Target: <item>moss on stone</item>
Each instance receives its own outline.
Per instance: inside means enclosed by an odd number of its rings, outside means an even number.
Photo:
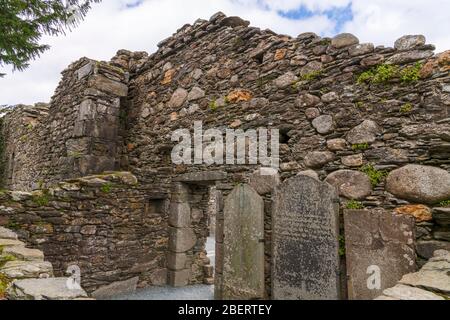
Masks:
[[[402,105],[400,109],[401,114],[402,113],[406,113],[410,112],[413,108],[413,105],[411,103],[407,103],[403,105]]]
[[[300,76],[300,80],[310,82],[308,81],[312,81],[318,78],[318,77],[322,75],[323,71],[324,70],[318,70]]]
[[[346,203],[346,209],[364,209],[365,207],[362,202],[360,202],[355,200],[351,200]]]
[[[352,146],[352,150],[356,151],[359,150],[365,150],[369,148],[369,144],[367,143],[363,143],[359,144],[353,144]]]
[[[111,192],[112,190],[113,184],[110,182],[108,182],[106,183],[100,187],[101,192],[106,193],[106,194]]]
[[[215,111],[218,109],[218,104],[216,99],[215,99],[211,101],[210,101],[209,105],[209,109],[214,112]]]
[[[338,239],[339,241],[339,248],[338,252],[341,257],[345,256],[346,252],[345,245],[345,237],[343,235],[339,235]]]
[[[50,195],[49,190],[42,190],[42,192],[37,192],[33,194],[32,199],[33,202],[40,207],[45,206],[47,206],[50,201]]]
[[[439,202],[439,205],[442,207],[450,207],[450,199],[449,199],[447,200],[446,200]]]
[[[6,292],[11,282],[11,280],[7,277],[4,274],[0,273],[0,299],[4,299],[6,294]]]

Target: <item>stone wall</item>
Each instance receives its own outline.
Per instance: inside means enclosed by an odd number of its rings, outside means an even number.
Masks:
[[[6,114],[2,121],[2,140],[5,146],[1,155],[5,163],[2,184],[7,188],[19,190],[33,190],[65,179],[114,169],[119,166],[116,162],[116,145],[120,138],[118,133],[120,120],[119,114],[120,98],[127,95],[128,75],[119,68],[85,58],[81,58],[62,72],[62,79],[49,105],[37,104],[31,107],[19,106]]]
[[[434,56],[434,46],[426,44],[424,36],[406,36],[398,40],[393,48],[362,44],[351,34],[341,34],[332,39],[306,33],[294,38],[251,27],[241,19],[217,14],[208,21],[199,20],[193,25],[186,25],[175,34],[159,44],[159,50],[147,58],[122,51],[112,60],[126,65],[130,70],[128,117],[129,128],[125,140],[122,163],[144,183],[169,183],[173,177],[186,172],[212,170],[208,165],[172,165],[169,153],[175,143],[170,140],[172,131],[179,128],[193,129],[193,121],[202,121],[204,130],[211,128],[255,129],[261,127],[280,129],[281,179],[306,171],[338,187],[343,208],[378,207],[418,216],[425,211],[426,218],[418,218],[419,257],[429,259],[433,249],[448,248],[448,228],[433,222],[431,208],[445,206],[450,196],[450,167],[448,158],[450,136],[449,51]],[[214,169],[228,172],[233,183],[246,182],[256,166],[246,165],[213,165]],[[412,188],[423,189],[418,197],[410,196],[416,192],[400,186],[408,185],[408,181],[419,181]],[[385,179],[391,172],[392,182],[403,176],[399,188]],[[425,165],[417,170],[399,169],[408,164]],[[437,182],[434,187],[425,181]]]
[[[168,248],[167,195],[156,189],[146,189],[138,185],[135,177],[128,173],[112,173],[106,175],[86,177],[60,183],[57,187],[31,192],[3,192],[0,196],[0,224],[14,230],[21,240],[45,253],[46,259],[52,263],[56,276],[62,276],[69,265],[78,265],[81,269],[82,286],[89,292],[112,283],[138,277],[138,286],[161,285],[166,283],[166,252]]]

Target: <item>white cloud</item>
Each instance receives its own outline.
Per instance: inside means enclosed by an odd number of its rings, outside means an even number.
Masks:
[[[33,103],[39,101],[48,101],[57,85],[60,78],[60,72],[72,62],[83,56],[101,60],[109,60],[118,49],[154,52],[158,42],[169,36],[186,23],[192,23],[198,18],[208,18],[217,11],[222,11],[228,15],[238,15],[251,21],[252,25],[264,28],[269,28],[277,32],[294,36],[300,33],[311,31],[324,35],[333,35],[336,23],[323,14],[318,14],[303,20],[293,20],[282,17],[276,12],[294,10],[302,6],[314,12],[321,12],[337,7],[345,7],[351,0],[188,0],[144,0],[140,6],[126,9],[126,5],[136,3],[136,0],[105,0],[100,4],[95,5],[81,25],[65,36],[53,37],[44,37],[43,42],[51,45],[51,49],[31,64],[30,68],[23,72],[12,73],[6,68],[7,76],[0,80],[0,104]],[[353,0],[354,19],[344,25],[344,29],[357,35],[364,41],[379,44],[392,45],[394,40],[404,34],[422,33],[426,35],[430,43],[436,44],[441,51],[450,47],[448,11],[450,13],[450,1],[440,0],[421,1],[417,0],[377,0],[371,1]]]
[[[419,0],[371,0],[370,2],[363,0],[353,0],[353,9],[354,19],[344,26],[344,30],[353,33],[359,37],[361,41],[370,42],[392,46],[395,40],[406,34],[424,34],[427,38],[427,42],[436,45],[437,52],[445,51],[450,48],[450,21],[449,17],[450,7],[450,1],[446,0],[431,0],[427,1]]]

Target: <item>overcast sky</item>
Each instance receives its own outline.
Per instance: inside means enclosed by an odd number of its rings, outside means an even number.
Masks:
[[[277,32],[294,36],[304,32],[314,32],[322,36],[332,36],[342,32],[350,32],[358,36],[361,42],[372,42],[376,45],[392,46],[395,40],[404,34],[424,34],[427,38],[427,42],[436,45],[438,52],[450,49],[450,0],[279,0],[104,0],[94,6],[80,26],[65,36],[45,37],[42,42],[51,45],[51,49],[46,52],[25,71],[12,73],[7,67],[0,70],[8,74],[5,78],[0,78],[0,104],[32,104],[36,102],[48,102],[60,79],[60,72],[72,62],[83,56],[99,60],[108,60],[120,49],[152,52],[156,51],[156,44],[169,36],[186,23],[192,23],[198,18],[206,19],[219,10],[228,15],[238,15],[250,21],[252,26],[271,29]]]

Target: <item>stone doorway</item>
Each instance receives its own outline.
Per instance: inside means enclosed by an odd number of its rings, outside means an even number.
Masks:
[[[216,223],[217,210],[221,205],[221,192],[216,188],[220,181],[226,179],[226,174],[222,172],[211,171],[185,174],[177,177],[172,184],[171,197],[169,208],[169,250],[167,255],[168,285],[175,287],[184,287],[190,285],[199,285],[203,284],[212,285],[218,281],[214,271],[219,272],[221,263],[220,256],[220,241],[217,237],[222,231],[216,233],[216,228],[220,228],[220,223]]]

